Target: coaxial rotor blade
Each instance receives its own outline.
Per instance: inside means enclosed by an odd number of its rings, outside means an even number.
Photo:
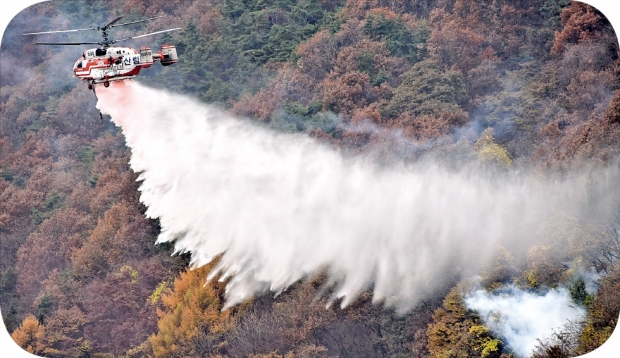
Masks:
[[[47,31],[41,32],[25,33],[21,35],[37,35],[42,34],[63,33],[76,32],[80,31],[95,30],[100,30],[103,28],[115,27],[128,25],[143,22],[165,17],[162,15],[158,16],[141,20],[135,21],[120,24],[112,25],[123,17],[123,16],[118,17],[107,24],[101,27],[96,27],[77,29],[61,30]]]
[[[21,35],[36,35],[43,34],[62,33],[75,32],[79,31],[94,30],[98,30],[98,28],[85,28],[81,29],[73,29],[67,30],[47,31],[43,32],[25,33]]]
[[[164,17],[163,15],[159,16],[158,16],[141,20],[135,21],[119,24],[117,24],[109,26],[110,27],[115,27],[128,25],[138,23],[152,20]]]
[[[120,16],[116,18],[100,28],[102,29],[106,29],[110,27],[111,27],[111,25],[115,23],[120,20],[120,19],[124,17],[125,16]]]
[[[36,42],[33,44],[38,45],[78,45],[95,44],[100,45],[100,43],[98,42],[75,42],[77,43],[69,42]]]
[[[154,35],[162,33],[174,31],[182,29],[180,28],[176,28],[172,29],[164,30],[160,31],[146,34],[130,37],[112,41],[112,43],[116,43],[116,42],[129,40],[144,37]]]

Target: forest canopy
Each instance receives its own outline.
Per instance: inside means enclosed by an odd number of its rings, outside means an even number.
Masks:
[[[513,169],[560,176],[571,169],[620,166],[620,63],[617,37],[605,16],[587,4],[565,0],[502,0],[487,2],[464,0],[385,1],[381,0],[136,0],[84,1],[52,0],[23,10],[6,30],[0,49],[0,304],[5,323],[13,339],[28,352],[50,357],[227,356],[267,357],[382,356],[510,357],[516,355],[505,338],[490,329],[479,315],[465,307],[466,284],[473,278],[455,268],[447,284],[403,316],[374,303],[369,291],[343,310],[320,295],[330,283],[322,274],[296,283],[277,297],[266,294],[224,311],[225,282],[205,280],[211,265],[192,269],[189,253],[175,254],[171,244],[154,244],[161,231],[160,221],[145,217],[146,208],[140,201],[138,175],[129,166],[131,154],[121,130],[97,112],[95,96],[68,69],[82,49],[35,45],[21,33],[44,30],[96,26],[122,14],[128,22],[161,14],[159,19],[114,32],[115,38],[179,26],[183,30],[128,44],[132,46],[176,44],[179,64],[145,70],[136,81],[191,97],[274,131],[306,135],[347,155],[367,155],[383,164],[395,161],[405,166],[420,160],[438,160],[455,170],[464,164],[501,175]],[[575,303],[587,311],[584,320],[539,343],[533,357],[569,356],[593,351],[611,335],[620,314],[620,203],[606,224],[597,226],[561,214],[539,234],[542,242],[516,258],[505,248],[480,248],[498,253],[496,260],[480,271],[478,285],[491,292],[511,284],[532,291],[565,286]],[[596,291],[587,291],[582,269],[598,277]],[[76,41],[78,35],[66,34],[61,39]]]

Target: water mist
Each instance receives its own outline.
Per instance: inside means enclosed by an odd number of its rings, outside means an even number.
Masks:
[[[192,265],[201,266],[220,256],[219,262],[211,275],[230,279],[227,286],[227,307],[269,290],[278,293],[300,279],[325,271],[332,288],[332,299],[339,299],[342,306],[350,305],[362,291],[373,290],[373,300],[405,312],[459,274],[474,273],[491,259],[500,245],[510,250],[529,246],[538,239],[535,228],[551,218],[556,210],[566,210],[577,216],[586,213],[596,215],[607,211],[615,198],[609,194],[619,176],[616,170],[571,175],[562,180],[542,179],[536,175],[520,174],[508,175],[500,180],[480,170],[456,171],[432,163],[379,165],[364,155],[346,157],[338,150],[301,134],[278,133],[188,98],[127,81],[107,88],[97,88],[99,109],[121,128],[132,153],[130,167],[141,175],[141,201],[148,207],[147,216],[160,219],[162,230],[157,242],[174,241],[177,252],[191,252]]]

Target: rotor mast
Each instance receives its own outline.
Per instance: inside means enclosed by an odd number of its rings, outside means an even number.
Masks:
[[[102,27],[98,27],[98,29],[102,31],[102,33],[103,41],[99,43],[105,48],[109,48],[110,44],[115,43],[109,40],[107,30],[115,23],[122,18],[124,16],[120,16],[110,22]],[[143,21],[147,21],[155,18],[151,18],[149,19],[141,20]],[[121,26],[125,24],[120,24],[116,26]]]
[[[108,37],[107,28],[104,28],[100,31],[102,31],[103,41],[99,43],[105,48],[108,48],[110,45],[110,41]]]

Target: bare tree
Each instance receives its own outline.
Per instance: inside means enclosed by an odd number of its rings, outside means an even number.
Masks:
[[[579,338],[583,329],[585,322],[581,320],[577,321],[570,321],[553,332],[549,337],[542,339],[538,339],[538,344],[534,349],[531,356],[533,358],[565,358],[575,356],[575,350],[579,344]]]

